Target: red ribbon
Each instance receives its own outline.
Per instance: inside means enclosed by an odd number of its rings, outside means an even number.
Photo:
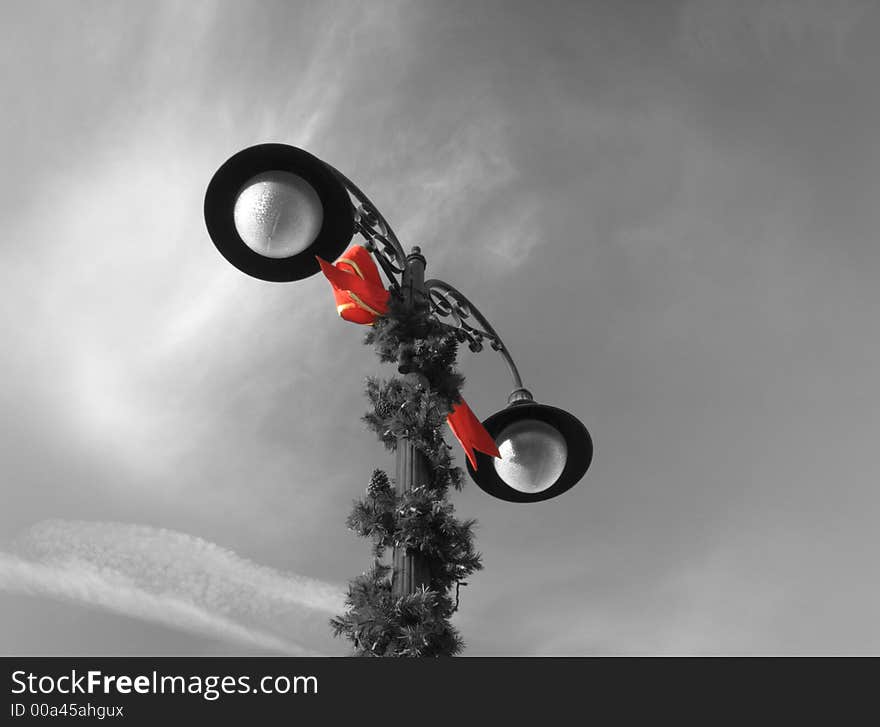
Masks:
[[[355,245],[349,248],[333,265],[317,257],[322,271],[332,286],[338,314],[344,319],[357,324],[372,325],[377,317],[387,312],[389,293],[384,287],[377,267],[370,253],[363,246]],[[455,405],[446,419],[453,433],[460,443],[473,468],[477,469],[475,450],[493,457],[501,457],[496,443],[463,399]]]
[[[354,323],[372,325],[376,318],[386,312],[389,293],[384,287],[378,270],[369,252],[363,246],[355,245],[348,250],[332,265],[319,257],[318,261],[322,271],[332,285],[338,314],[344,319]]]
[[[494,440],[463,399],[458,403],[454,405],[452,411],[447,417],[447,421],[453,433],[460,443],[474,470],[477,470],[477,462],[474,450],[482,452],[492,457],[500,458],[500,453]]]

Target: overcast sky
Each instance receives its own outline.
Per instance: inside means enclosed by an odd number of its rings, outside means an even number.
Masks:
[[[0,514],[0,654],[345,654],[347,643],[330,638],[327,618],[339,608],[346,581],[370,565],[369,545],[346,530],[343,520],[376,466],[391,467],[390,457],[361,424],[363,376],[380,370],[358,327],[338,319],[326,280],[273,284],[250,279],[226,263],[209,241],[202,218],[203,191],[216,168],[238,149],[269,140],[302,146],[341,169],[375,201],[406,244],[423,246],[430,276],[449,280],[477,303],[505,339],[537,400],[571,410],[593,432],[596,459],[582,484],[557,499],[531,506],[494,501],[473,485],[453,498],[460,516],[475,517],[486,569],[469,580],[456,618],[472,655],[880,652],[878,418],[880,166],[880,5],[859,1],[357,2],[5,2],[0,9],[0,174],[2,483]],[[504,405],[510,385],[500,358],[490,351],[461,355],[468,402],[482,418]]]

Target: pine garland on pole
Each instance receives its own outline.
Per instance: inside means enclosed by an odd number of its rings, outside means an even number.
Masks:
[[[458,586],[472,573],[482,568],[480,556],[473,547],[474,520],[458,520],[447,497],[449,488],[462,489],[462,471],[455,466],[443,433],[446,417],[459,400],[463,377],[455,368],[458,342],[454,333],[419,309],[406,306],[397,294],[391,295],[387,313],[377,318],[364,343],[373,345],[381,361],[391,363],[406,359],[409,369],[418,374],[384,380],[371,378],[366,381],[366,394],[371,406],[363,419],[388,449],[394,451],[400,437],[407,437],[427,459],[430,473],[427,481],[400,495],[385,472],[374,470],[365,496],[356,502],[347,520],[348,528],[372,541],[373,567],[350,582],[346,612],[330,620],[335,635],[351,640],[355,656],[451,656],[463,650],[463,640],[449,621],[458,604]],[[392,592],[391,567],[380,561],[388,549],[397,547],[418,551],[427,565],[430,581],[416,592],[396,597]]]

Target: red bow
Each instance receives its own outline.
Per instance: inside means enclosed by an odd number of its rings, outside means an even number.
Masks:
[[[379,272],[369,252],[363,246],[355,245],[348,250],[332,265],[319,257],[318,261],[324,274],[332,285],[338,314],[344,319],[354,323],[372,325],[376,317],[386,312],[389,293],[383,286]]]
[[[500,453],[494,440],[463,399],[458,403],[454,405],[452,411],[447,417],[447,421],[453,433],[460,443],[474,470],[477,470],[477,463],[474,449],[496,458],[500,458]]]
[[[359,324],[372,325],[377,317],[387,312],[389,293],[384,287],[378,269],[369,252],[363,246],[355,245],[350,248],[332,265],[318,257],[322,271],[332,286],[338,313],[345,320]],[[447,423],[463,448],[473,468],[477,469],[475,449],[493,457],[501,457],[496,443],[462,398],[447,417]]]

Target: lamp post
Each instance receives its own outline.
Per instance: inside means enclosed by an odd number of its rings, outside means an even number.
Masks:
[[[424,455],[410,438],[399,436],[396,448],[395,487],[398,494],[403,495],[413,490],[417,483],[426,481],[428,475],[429,463]],[[416,551],[403,548],[395,548],[393,553],[392,590],[395,596],[413,593],[429,581],[430,575],[425,559]],[[405,257],[402,279],[402,298],[407,310],[414,312],[425,309],[427,301],[425,282],[425,269],[426,261],[418,247],[414,247],[411,253]],[[411,369],[405,351],[398,365],[399,372],[413,380],[421,375]]]
[[[500,459],[478,452],[475,466],[468,462],[468,474],[484,492],[507,502],[533,503],[558,496],[579,482],[591,463],[593,447],[589,432],[574,416],[560,409],[535,402],[523,383],[509,350],[483,314],[460,291],[440,279],[425,279],[426,260],[417,246],[407,254],[389,224],[368,197],[341,172],[301,149],[281,144],[262,144],[236,153],[218,169],[207,188],[204,209],[207,228],[216,247],[231,264],[251,276],[268,281],[287,282],[306,278],[320,270],[316,257],[332,262],[345,250],[354,234],[358,234],[408,315],[439,322],[462,343],[467,343],[472,351],[481,351],[486,343],[504,359],[514,384],[506,407],[486,419],[482,425],[497,442]],[[399,436],[396,448],[396,491],[401,496],[428,477],[429,462],[412,440]],[[430,580],[426,564],[418,552],[394,548],[392,586],[395,596],[415,593]],[[409,359],[414,339],[402,344],[397,368],[410,382],[427,382]]]

